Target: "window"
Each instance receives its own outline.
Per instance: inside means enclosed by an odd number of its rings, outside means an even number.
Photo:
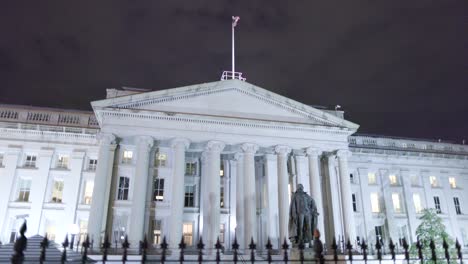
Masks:
[[[459,199],[458,197],[454,197],[453,200],[454,200],[455,210],[457,215],[461,215],[462,214],[460,206]]]
[[[383,230],[382,226],[375,226],[376,241],[380,241],[381,245],[383,241]]]
[[[153,220],[153,244],[158,245],[161,243],[161,222],[162,224],[161,220]]]
[[[92,197],[94,186],[94,181],[89,181],[89,180],[85,182],[84,194],[83,199],[83,203],[89,205],[90,205],[92,201]]]
[[[25,162],[24,167],[35,168],[36,166],[36,156],[32,155],[27,155],[26,158]]]
[[[376,184],[377,182],[375,173],[368,173],[368,184]]]
[[[437,214],[441,214],[442,212],[440,204],[440,200],[438,196],[434,196],[434,201],[436,212]]]
[[[353,173],[351,173],[350,176],[350,181],[351,183],[355,183],[355,181]]]
[[[193,224],[191,223],[183,223],[183,235],[184,241],[187,246],[192,246],[193,234]]]
[[[402,210],[400,198],[400,194],[398,193],[392,193],[392,197],[393,207],[395,213],[402,213]]]
[[[45,233],[46,233],[49,240],[55,240],[56,234],[56,227],[55,222],[48,220],[46,222],[46,228]]]
[[[164,179],[159,178],[155,178],[154,185],[154,201],[163,201],[164,199]]]
[[[437,187],[438,185],[437,178],[434,176],[430,176],[429,180],[430,180],[431,187]]]
[[[29,200],[30,191],[31,185],[31,179],[20,178],[19,180],[18,187],[18,192],[17,201],[20,202],[28,202]]]
[[[133,152],[129,150],[124,150],[123,152],[122,163],[127,164],[131,164],[132,162],[133,156]]]
[[[123,242],[124,239],[126,234],[126,229],[127,225],[128,215],[117,215],[114,217],[113,228],[113,239],[115,243],[122,242]]]
[[[193,185],[187,185],[189,186],[185,186],[185,193],[184,206],[187,207],[194,207],[194,200],[195,186]]]
[[[225,207],[224,198],[224,187],[221,187],[220,190],[220,207],[223,208]]]
[[[357,203],[356,194],[352,194],[352,201],[353,211],[356,212],[357,212]]]
[[[68,167],[69,160],[68,156],[63,155],[59,155],[57,161],[56,168],[63,169],[67,169]]]
[[[155,156],[155,166],[158,167],[165,167],[167,164],[167,155],[162,153],[156,153]]]
[[[221,161],[220,168],[220,177],[224,177],[224,166],[223,161]]]
[[[454,189],[457,188],[456,180],[455,177],[449,177],[449,181],[450,187]]]
[[[60,203],[62,202],[63,190],[64,184],[63,180],[54,180],[52,188],[52,193],[51,202]]]
[[[4,166],[3,165],[4,155],[3,153],[0,153],[0,167]]]
[[[88,166],[88,170],[91,171],[95,171],[97,167],[97,159],[89,159]]]
[[[414,193],[413,196],[413,201],[415,209],[416,214],[417,213],[421,213],[423,209],[422,206],[421,199],[419,193]]]
[[[129,185],[130,179],[127,177],[125,177],[121,176],[120,178],[119,176],[118,194],[117,200],[128,200],[129,189]]]
[[[398,179],[396,175],[389,175],[389,181],[391,185],[398,185]]]
[[[380,213],[380,210],[379,197],[377,193],[372,193],[370,194],[371,202],[371,209],[372,213]]]
[[[194,162],[188,162],[186,163],[186,167],[185,174],[188,175],[196,175],[196,163]]]
[[[224,244],[225,238],[225,224],[220,224],[220,229],[219,240],[221,244]]]

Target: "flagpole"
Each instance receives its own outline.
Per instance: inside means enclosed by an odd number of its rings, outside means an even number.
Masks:
[[[235,77],[235,44],[234,39],[235,29],[235,25],[232,25],[232,79],[236,78]]]

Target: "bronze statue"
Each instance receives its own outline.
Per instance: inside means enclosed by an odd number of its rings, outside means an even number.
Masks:
[[[317,209],[315,202],[312,197],[305,192],[302,184],[299,184],[296,192],[292,195],[291,200],[289,216],[289,237],[294,246],[301,244],[309,243],[310,246],[312,246],[313,237],[317,226],[317,218],[318,214]]]

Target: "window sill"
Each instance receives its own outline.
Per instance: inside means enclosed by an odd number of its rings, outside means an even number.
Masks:
[[[20,166],[16,168],[19,169],[32,170],[36,170],[39,168],[37,167],[24,166]]]
[[[53,168],[50,170],[57,171],[71,171],[69,170],[71,169],[67,168],[55,167],[57,168]]]
[[[30,208],[31,206],[31,202],[14,201],[13,201],[9,203],[9,207],[18,208]]]
[[[49,203],[44,203],[43,208],[46,209],[65,209],[66,205],[64,203],[52,202],[47,202]]]
[[[78,210],[90,210],[91,205],[89,204],[79,204],[78,206]]]

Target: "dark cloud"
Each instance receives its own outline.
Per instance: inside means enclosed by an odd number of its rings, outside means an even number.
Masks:
[[[237,69],[243,71],[249,82],[308,104],[331,106],[342,105],[349,119],[361,125],[361,132],[416,137],[456,139],[468,138],[468,110],[466,85],[468,81],[468,38],[466,32],[468,24],[468,3],[464,1],[281,1],[166,1],[38,1],[34,2],[12,1],[0,4],[0,102],[7,103],[89,109],[89,102],[104,97],[105,88],[125,86],[145,87],[155,90],[217,80],[223,70],[230,69],[230,15],[241,16],[237,33]]]

